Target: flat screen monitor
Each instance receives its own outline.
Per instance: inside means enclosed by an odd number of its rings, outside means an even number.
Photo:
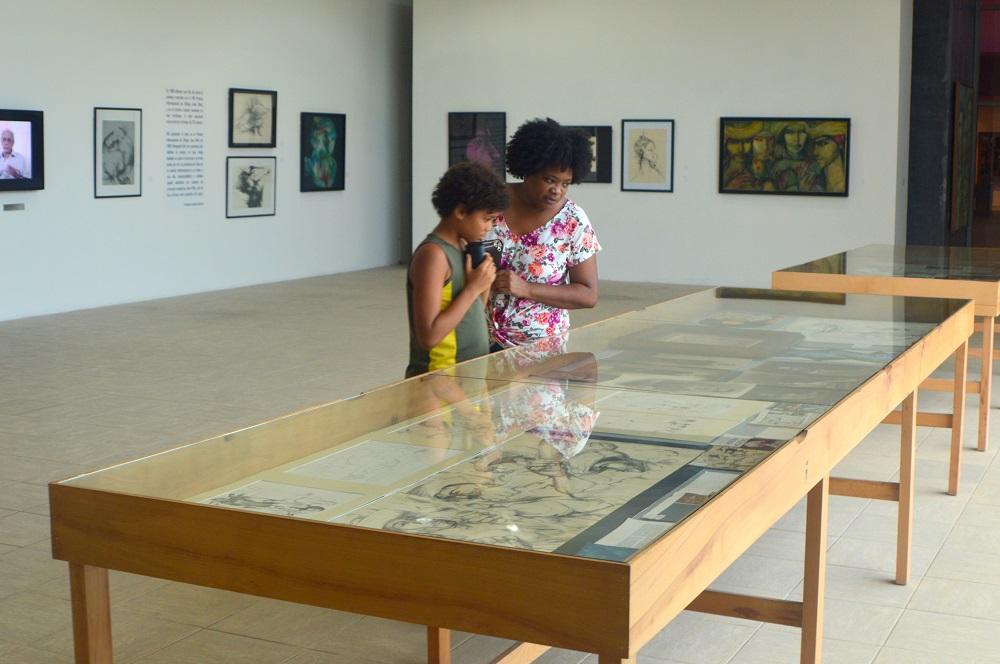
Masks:
[[[44,189],[44,167],[43,112],[37,111],[0,109],[0,192]]]

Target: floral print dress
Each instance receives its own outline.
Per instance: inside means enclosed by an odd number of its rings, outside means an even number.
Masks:
[[[569,283],[569,268],[587,260],[601,249],[593,229],[584,211],[567,198],[558,213],[541,227],[524,235],[513,235],[502,216],[498,217],[493,230],[485,239],[499,239],[503,244],[503,254],[498,269],[513,271],[526,281],[554,285]],[[507,294],[492,294],[490,298],[491,320],[491,340],[501,346],[510,347],[528,343],[536,339],[561,335],[569,330],[569,316],[566,310]]]

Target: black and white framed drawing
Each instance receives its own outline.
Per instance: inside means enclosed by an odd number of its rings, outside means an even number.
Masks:
[[[621,191],[640,191],[673,192],[674,120],[622,120],[622,162]]]
[[[588,176],[580,180],[581,183],[612,183],[612,126],[578,126],[567,128],[583,130],[590,137],[593,154],[593,159],[590,172]]]
[[[142,109],[96,107],[94,111],[94,166],[95,198],[141,196],[141,165]]]
[[[492,167],[501,178],[505,178],[505,152],[506,112],[448,112],[449,167],[466,160],[483,162]]]
[[[231,88],[229,92],[229,147],[276,147],[276,115],[277,91],[241,89]]]
[[[226,194],[226,218],[260,216],[270,216],[275,214],[275,178],[276,157],[258,156],[254,157],[227,157]]]

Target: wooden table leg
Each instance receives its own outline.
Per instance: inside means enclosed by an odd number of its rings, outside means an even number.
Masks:
[[[818,664],[821,660],[823,614],[823,604],[825,585],[826,546],[828,518],[829,478],[823,478],[807,495],[807,506],[805,542],[805,555],[800,660],[801,664]]]
[[[957,349],[955,356],[954,393],[953,403],[952,432],[949,469],[948,494],[953,496],[958,494],[961,476],[961,462],[964,428],[964,414],[965,410],[968,352],[968,341]]]
[[[909,578],[911,562],[914,485],[916,432],[917,392],[915,392],[906,397],[902,403],[902,418],[900,456],[897,537],[896,584],[905,585]]]
[[[993,364],[993,342],[995,330],[995,317],[988,316],[984,318],[982,337],[982,356],[981,360],[979,414],[978,449],[984,452],[987,448],[991,403]]]
[[[107,569],[73,563],[69,563],[72,616],[76,664],[113,664],[109,585]]]
[[[427,631],[428,657],[428,664],[451,664],[451,651],[450,630],[436,627],[428,626]]]

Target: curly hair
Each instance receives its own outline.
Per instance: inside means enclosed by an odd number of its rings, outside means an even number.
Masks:
[[[505,183],[492,168],[480,162],[470,161],[463,161],[449,168],[436,185],[432,195],[432,203],[439,215],[444,218],[452,214],[458,206],[464,207],[466,211],[471,212],[476,210],[499,211],[506,209],[510,202],[510,194]]]
[[[566,128],[551,118],[530,120],[520,126],[506,145],[506,164],[508,172],[516,178],[523,179],[553,165],[563,170],[569,169],[573,172],[572,183],[577,184],[590,173],[593,156],[590,138],[583,130]]]

